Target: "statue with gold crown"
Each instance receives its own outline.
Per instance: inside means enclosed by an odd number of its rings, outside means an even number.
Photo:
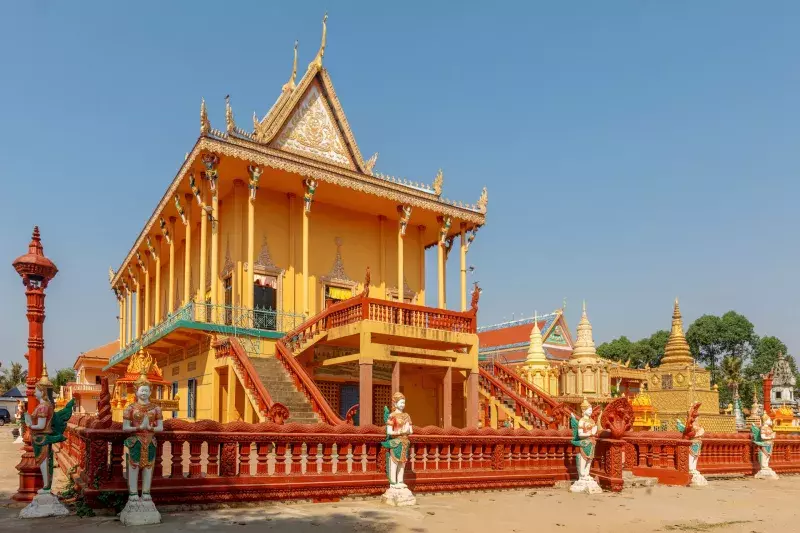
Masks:
[[[702,439],[704,435],[704,429],[698,422],[698,415],[701,404],[700,402],[695,402],[688,411],[685,425],[681,420],[676,420],[676,427],[681,432],[684,439],[690,440],[689,457],[689,473],[693,476],[689,485],[695,487],[709,485],[704,476],[697,470],[697,466],[702,449]]]
[[[382,497],[382,502],[395,506],[407,506],[416,504],[416,500],[413,494],[404,482],[404,472],[408,457],[410,445],[409,437],[413,432],[410,415],[404,411],[405,407],[405,398],[402,393],[398,392],[392,396],[394,410],[390,413],[388,407],[384,406],[384,421],[386,428],[386,439],[381,443],[382,447],[387,449],[386,456],[386,472],[389,483],[389,487]]]
[[[778,479],[779,476],[769,467],[769,463],[772,453],[775,436],[775,432],[772,426],[772,421],[768,414],[764,413],[762,417],[760,429],[754,424],[750,425],[754,443],[758,448],[760,470],[753,476],[757,479]]]
[[[63,434],[73,410],[74,400],[70,401],[64,408],[58,411],[54,411],[53,395],[53,386],[47,373],[46,365],[44,365],[42,375],[36,385],[34,395],[39,403],[32,414],[24,413],[25,425],[28,427],[36,465],[40,467],[43,480],[43,488],[39,490],[33,501],[20,512],[20,518],[36,518],[68,515],[69,512],[51,491],[54,468],[54,459],[52,445],[66,440]]]
[[[570,425],[573,432],[572,444],[577,447],[579,452],[576,457],[578,480],[570,486],[570,492],[583,492],[591,494],[603,492],[601,488],[590,474],[592,462],[594,458],[597,440],[598,426],[592,417],[593,411],[591,406],[585,397],[581,405],[582,416],[579,420],[571,413]]]
[[[157,450],[155,433],[163,431],[163,417],[160,407],[150,401],[151,386],[144,368],[135,383],[136,401],[126,407],[123,414],[123,432],[132,433],[124,442],[127,452],[127,475],[129,494],[127,503],[120,516],[120,521],[127,526],[136,526],[160,523],[161,517],[152,500],[150,492]],[[142,480],[142,494],[140,499],[138,492],[138,481],[140,472]]]

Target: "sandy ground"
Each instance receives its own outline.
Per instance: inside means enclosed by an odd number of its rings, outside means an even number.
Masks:
[[[701,489],[663,487],[633,489],[620,494],[574,495],[564,490],[553,489],[431,495],[419,495],[417,507],[396,509],[385,506],[375,499],[347,501],[333,504],[265,504],[261,506],[197,511],[172,510],[163,513],[164,524],[137,529],[167,531],[233,531],[340,532],[430,533],[449,532],[548,532],[567,533],[590,532],[657,532],[771,533],[800,531],[800,477],[787,476],[773,482],[745,479],[712,481],[709,487]],[[68,533],[90,530],[102,532],[120,531],[123,527],[112,515],[89,518],[72,517],[23,521],[17,518],[19,506],[8,499],[15,489],[17,482],[15,467],[19,456],[19,446],[14,444],[6,427],[0,430],[0,532],[34,532],[46,528]]]

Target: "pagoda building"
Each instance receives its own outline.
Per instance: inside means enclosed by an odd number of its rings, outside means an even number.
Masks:
[[[795,398],[796,378],[792,370],[789,362],[783,352],[780,352],[777,360],[773,366],[771,371],[772,379],[770,397],[770,404],[776,408],[783,405],[795,409],[797,403]]]
[[[710,372],[695,362],[685,337],[678,299],[675,299],[671,330],[660,366],[647,370],[648,388],[653,407],[659,414],[662,422],[667,424],[669,430],[676,431],[675,418],[685,418],[687,410],[694,402],[701,402],[699,423],[708,431],[735,432],[735,418],[731,415],[719,414],[719,393],[717,387],[710,384]]]
[[[517,365],[524,363],[528,360],[535,329],[539,331],[546,360],[553,366],[561,362],[568,361],[572,353],[574,344],[568,325],[564,316],[564,308],[560,308],[550,314],[533,316],[528,318],[479,327],[478,334],[480,345],[479,354],[481,360],[492,360],[496,359],[504,364]]]
[[[577,338],[570,359],[562,365],[560,377],[560,391],[559,400],[563,402],[578,405],[586,398],[594,403],[611,401],[611,393],[609,376],[610,362],[602,358],[597,354],[593,336],[592,327],[587,315],[585,302],[584,301],[581,319],[577,327]]]
[[[466,280],[468,248],[486,219],[488,196],[485,188],[475,195],[476,203],[454,202],[443,197],[444,173],[431,170],[431,181],[394,178],[376,171],[378,153],[364,159],[324,63],[328,29],[323,21],[322,43],[306,69],[298,76],[296,47],[290,76],[270,109],[247,128],[236,120],[230,98],[225,98],[225,127],[212,127],[204,99],[200,106],[199,135],[118,268],[108,276],[119,305],[119,347],[103,370],[124,379],[129,359],[143,350],[158,365],[178,418],[255,422],[279,419],[269,410],[287,408],[289,423],[341,423],[357,409],[354,421],[360,424],[383,423],[382,412],[394,392],[403,392],[417,425],[478,426],[478,338],[475,330],[479,289],[469,301]],[[460,300],[448,306],[445,274],[448,258],[460,263]],[[426,285],[426,272],[433,267],[435,286]],[[433,265],[426,265],[427,248],[435,248]],[[116,402],[125,404],[128,393],[120,387]]]
[[[558,378],[559,372],[557,367],[552,367],[544,350],[542,333],[538,325],[538,317],[535,313],[533,324],[531,331],[530,342],[524,363],[522,366],[521,373],[529,383],[531,383],[550,395],[554,396],[558,396]]]

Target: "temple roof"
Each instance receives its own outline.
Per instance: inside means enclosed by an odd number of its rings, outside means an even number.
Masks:
[[[664,355],[661,361],[661,366],[678,365],[691,365],[695,363],[694,359],[691,354],[690,349],[683,330],[682,316],[680,310],[677,297],[675,300],[670,334],[665,349]]]
[[[78,355],[73,366],[76,371],[79,367],[81,362],[87,360],[94,360],[100,362],[108,362],[112,356],[119,351],[119,340],[116,340],[82,353]]]
[[[511,363],[525,360],[530,346],[531,333],[534,322],[534,317],[527,318],[478,328],[479,346],[479,353],[484,356],[491,354],[501,354],[507,361]],[[548,360],[559,361],[568,360],[573,350],[572,339],[561,309],[547,315],[537,317],[537,323],[542,335],[544,352]]]
[[[781,351],[772,369],[773,377],[773,387],[789,387],[794,388],[796,384],[796,380],[791,368],[790,364],[785,355]]]
[[[319,50],[300,80],[296,83],[296,54],[291,78],[283,87],[275,103],[261,119],[254,115],[252,132],[237,125],[229,98],[226,98],[226,126],[224,131],[212,127],[208,118],[205,101],[201,103],[200,136],[119,269],[110,276],[111,287],[117,288],[125,277],[125,271],[164,211],[172,208],[173,197],[192,170],[193,164],[205,153],[214,153],[319,180],[437,213],[443,217],[452,217],[451,237],[460,231],[458,222],[465,222],[470,230],[484,225],[488,202],[488,195],[485,187],[474,204],[452,201],[442,197],[443,174],[440,170],[431,184],[410,181],[374,172],[378,154],[364,160],[323,62],[326,44],[326,24],[323,20],[323,37]]]

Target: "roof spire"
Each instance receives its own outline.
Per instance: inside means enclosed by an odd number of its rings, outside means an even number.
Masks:
[[[543,346],[543,340],[541,331],[538,325],[538,312],[535,311],[534,318],[534,324],[531,332],[529,348],[528,349],[525,363],[527,367],[540,366],[549,366]]]
[[[298,42],[296,39],[294,46],[294,54],[293,67],[291,77],[289,81],[284,85],[282,89],[283,91],[292,90],[296,87],[295,83],[297,71],[298,45]]]
[[[571,358],[576,359],[589,358],[594,359],[598,358],[593,337],[592,327],[589,321],[586,310],[586,303],[584,299],[582,315],[579,323],[577,327],[577,338]]]
[[[211,128],[207,113],[206,104],[204,98],[201,100],[200,121],[200,129],[201,135],[205,135],[209,133]]]
[[[230,95],[226,95],[225,99],[226,105],[226,128],[228,133],[235,133],[236,129],[236,125],[234,119],[233,112],[230,103]]]
[[[685,337],[683,329],[682,316],[680,311],[678,298],[676,297],[674,305],[670,335],[665,348],[665,352],[660,365],[678,364],[679,365],[693,364],[694,360],[691,354],[690,349]]]
[[[326,12],[323,19],[322,24],[323,27],[321,43],[319,50],[313,61],[309,65],[309,69],[313,66],[317,66],[318,68],[322,68],[322,62],[324,55],[326,44],[327,30],[327,26],[326,24],[328,16],[327,12]]]

